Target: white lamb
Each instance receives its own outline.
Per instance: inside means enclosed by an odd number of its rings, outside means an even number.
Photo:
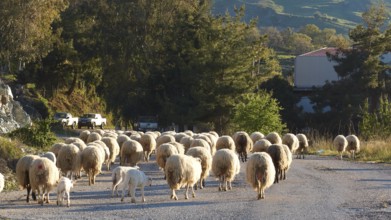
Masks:
[[[360,142],[357,136],[353,135],[349,135],[345,137],[348,142],[348,145],[346,149],[350,154],[350,157],[352,157],[354,161],[355,157],[355,154],[360,151]]]
[[[59,181],[59,182],[57,186],[57,205],[63,205],[63,202],[66,197],[67,200],[67,207],[70,207],[70,189],[74,187],[73,186],[74,182],[68,178],[66,177],[62,177]]]
[[[136,187],[140,187],[141,191],[142,198],[142,202],[146,202],[144,195],[144,187],[147,186],[151,186],[152,184],[152,179],[146,176],[144,172],[136,169],[129,169],[125,174],[124,182],[122,192],[121,202],[122,201],[123,203],[124,199],[124,194],[128,184],[129,186],[129,191],[131,195],[131,202],[134,203],[136,202],[135,195],[135,193]]]
[[[117,197],[118,195],[118,188],[121,183],[122,185],[125,175],[125,174],[128,170],[133,169],[139,169],[139,167],[137,166],[132,167],[130,166],[119,166],[114,169],[113,168],[112,175],[112,197],[114,196],[114,192],[115,190]]]
[[[340,159],[342,160],[343,153],[346,149],[347,145],[348,147],[348,142],[344,136],[342,135],[337,135],[333,141],[333,144],[334,146],[340,154]]]
[[[175,154],[168,157],[165,167],[165,173],[167,182],[172,191],[171,199],[179,200],[174,190],[179,190],[181,187],[186,186],[185,199],[188,199],[188,191],[191,186],[192,191],[192,195],[194,199],[195,197],[194,186],[200,178],[202,172],[201,161],[199,158],[195,158],[187,155]]]

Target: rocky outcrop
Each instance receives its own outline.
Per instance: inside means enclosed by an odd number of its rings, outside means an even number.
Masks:
[[[19,102],[15,101],[10,87],[2,81],[0,79],[0,133],[8,133],[16,129],[23,127],[29,126],[32,122],[30,117],[23,109]]]

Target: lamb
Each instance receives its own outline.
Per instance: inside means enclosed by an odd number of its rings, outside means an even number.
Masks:
[[[254,144],[253,148],[253,152],[266,152],[268,147],[271,145],[273,145],[266,139],[261,139],[257,141]]]
[[[235,151],[235,143],[231,136],[225,135],[223,135],[217,139],[216,146],[216,151],[226,148],[231,150]]]
[[[233,181],[235,177],[240,171],[240,163],[239,159],[233,150],[228,149],[224,148],[224,149],[217,150],[214,156],[213,155],[212,166],[212,173],[213,171],[215,177],[219,179],[220,183],[219,184],[219,191],[225,190],[223,191],[231,190],[232,188],[231,182]],[[225,184],[224,188],[223,184]]]
[[[280,136],[277,132],[273,132],[269,133],[269,134],[265,136],[265,140],[266,139],[270,141],[270,143],[275,144],[282,144],[282,140]]]
[[[288,166],[288,159],[284,149],[281,144],[273,144],[268,148],[267,153],[271,156],[275,169],[276,172],[275,181],[273,182],[278,183],[280,179],[285,179],[285,172]]]
[[[2,192],[4,188],[5,182],[5,180],[3,174],[0,173],[0,192]]]
[[[105,144],[109,150],[110,157],[109,158],[109,162],[110,164],[114,164],[115,161],[117,156],[118,156],[120,152],[120,148],[118,143],[116,139],[112,137],[104,137],[100,140],[105,143]]]
[[[56,164],[57,166],[65,176],[68,176],[68,174],[71,176],[75,174],[76,170],[74,169],[79,151],[80,151],[79,148],[72,144],[68,144],[64,146],[63,146],[58,153],[57,161]]]
[[[246,171],[246,179],[248,184],[249,184],[257,191],[258,199],[265,199],[265,189],[269,188],[273,183],[275,179],[276,173],[273,163],[272,159],[268,153],[264,152],[256,152],[250,156],[247,162]]]
[[[18,182],[19,186],[23,189],[27,189],[27,193],[26,202],[29,203],[29,198],[31,190],[31,187],[29,175],[29,169],[34,159],[36,159],[40,157],[36,155],[26,155],[19,159],[16,166],[16,175]],[[32,196],[33,200],[36,200],[35,192],[33,190],[32,192]]]
[[[156,161],[159,167],[163,169],[164,170],[166,163],[168,157],[175,154],[179,154],[179,153],[176,147],[171,144],[167,143],[166,143],[164,144],[163,144],[156,149]]]
[[[82,167],[87,174],[88,174],[89,180],[89,185],[95,184],[95,180],[96,176],[97,175],[101,172],[101,168],[104,161],[104,153],[102,149],[97,146],[86,146],[88,147],[84,149],[81,154],[81,163]]]
[[[31,188],[32,191],[37,191],[38,195],[38,203],[42,205],[46,199],[46,203],[50,203],[49,193],[56,185],[60,176],[59,175],[59,171],[55,164],[50,159],[46,158],[38,158],[33,160],[30,167],[29,172],[29,176]]]
[[[131,195],[131,202],[134,203],[136,202],[135,197],[135,193],[136,187],[140,187],[141,191],[142,199],[143,204],[146,201],[144,195],[144,187],[147,186],[151,186],[152,184],[152,179],[146,176],[144,172],[136,169],[131,169],[127,171],[126,171],[123,185],[121,201],[123,202],[124,200],[124,193],[126,189],[126,186],[129,185],[129,191]]]
[[[209,175],[210,169],[211,171],[212,161],[212,157],[210,153],[206,148],[202,147],[191,147],[186,153],[186,155],[192,156],[196,158],[200,158],[201,162],[201,166],[202,170],[199,183],[199,188],[202,189],[205,185],[205,180]],[[195,186],[196,190],[197,188],[197,183]]]
[[[115,190],[117,197],[118,195],[118,186],[123,182],[125,175],[126,172],[131,169],[139,169],[139,167],[137,166],[132,167],[130,166],[119,166],[114,169],[113,168],[112,175],[112,197],[114,196],[114,192]]]
[[[252,139],[253,143],[254,143],[259,140],[263,138],[264,138],[264,134],[260,133],[262,132],[254,131],[256,132],[251,133],[250,138]]]
[[[251,152],[253,147],[253,143],[250,137],[247,133],[243,131],[239,131],[234,134],[233,137],[235,143],[235,147],[236,151],[239,155],[239,157],[242,161],[243,162],[247,161],[247,154]]]
[[[171,199],[179,200],[174,190],[179,190],[181,187],[186,186],[185,199],[188,199],[188,191],[191,186],[192,192],[192,197],[195,198],[195,194],[193,186],[195,185],[200,178],[202,171],[201,165],[201,161],[199,158],[195,158],[187,155],[176,154],[170,156],[167,160],[165,167],[165,174],[167,182],[172,191]]]
[[[342,135],[337,135],[333,141],[333,144],[334,146],[340,154],[340,159],[342,160],[343,153],[346,149],[347,145],[348,147],[348,142],[344,136]]]
[[[156,146],[156,141],[153,135],[151,134],[145,134],[141,136],[140,142],[144,151],[144,161],[149,161],[151,153],[155,150]]]
[[[297,136],[291,133],[288,133],[284,135],[282,139],[282,144],[283,144],[287,145],[291,152],[293,153],[297,152],[296,151],[299,147],[299,140]]]
[[[41,157],[45,157],[49,159],[55,163],[56,165],[56,157],[54,153],[49,151],[50,152],[47,152],[41,155]]]
[[[91,132],[88,130],[83,130],[81,133],[80,131],[79,138],[82,139],[86,144],[87,142],[88,137]]]
[[[349,155],[353,157],[353,161],[355,158],[355,154],[360,151],[360,142],[357,136],[355,135],[349,135],[345,137],[348,143],[346,150],[351,154]]]
[[[124,142],[121,149],[121,158],[120,165],[123,166],[127,164],[131,165],[129,166],[134,166],[138,164],[143,158],[144,153],[143,148],[140,143],[134,140],[129,140],[125,142]]]
[[[298,134],[296,135],[299,141],[299,148],[297,150],[298,154],[297,152],[297,158],[299,158],[300,159],[302,155],[303,159],[304,159],[304,152],[305,154],[308,150],[308,146],[309,146],[307,138],[304,134]]]
[[[66,177],[62,177],[59,182],[57,186],[57,205],[63,205],[63,202],[66,196],[67,202],[67,207],[70,207],[70,191],[73,186],[74,182],[70,180],[70,179]]]

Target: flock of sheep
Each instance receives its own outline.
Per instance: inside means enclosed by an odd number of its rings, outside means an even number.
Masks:
[[[202,189],[205,185],[205,181],[212,171],[214,177],[219,180],[219,191],[232,190],[232,182],[240,170],[241,163],[246,162],[246,181],[257,193],[257,199],[265,199],[265,190],[273,184],[286,179],[286,173],[290,168],[294,153],[299,158],[303,158],[308,149],[308,141],[305,135],[288,133],[280,137],[279,133],[273,132],[265,136],[259,132],[255,132],[250,135],[243,131],[237,132],[231,136],[227,135],[220,136],[215,132],[195,133],[191,131],[179,132],[170,131],[161,133],[160,132],[112,131],[97,130],[93,131],[85,130],[80,133],[79,137],[71,137],[53,145],[48,153],[40,155],[27,155],[19,159],[16,168],[16,175],[20,187],[27,190],[26,202],[29,202],[30,192],[34,200],[38,199],[38,204],[49,203],[49,192],[57,188],[57,205],[61,205],[66,198],[68,208],[70,204],[70,198],[69,194],[75,180],[82,177],[82,172],[88,176],[89,185],[95,184],[96,175],[101,174],[103,163],[109,171],[111,166],[119,156],[120,165],[112,170],[112,196],[118,195],[118,188],[122,189],[121,201],[125,200],[124,195],[127,188],[132,203],[136,202],[135,195],[136,188],[141,188],[142,202],[145,202],[144,187],[152,184],[152,180],[137,166],[140,162],[149,160],[152,153],[156,153],[156,163],[164,173],[164,177],[171,190],[171,199],[179,200],[175,192],[183,187],[186,188],[185,199],[189,199],[188,192],[191,188],[192,197],[195,197],[194,187]],[[359,141],[356,136],[350,135],[346,137],[339,135],[334,139],[334,145],[341,154],[347,149],[353,154],[359,150]],[[0,173],[0,193],[4,185],[4,177]]]

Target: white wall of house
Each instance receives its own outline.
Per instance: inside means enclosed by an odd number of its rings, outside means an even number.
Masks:
[[[312,86],[319,87],[323,86],[327,81],[331,82],[332,81],[338,81],[338,76],[334,69],[334,65],[336,65],[336,62],[328,60],[327,55],[311,56],[313,55],[302,54],[304,55],[297,56],[295,60],[294,81],[294,85],[297,90],[302,90],[311,89]]]

